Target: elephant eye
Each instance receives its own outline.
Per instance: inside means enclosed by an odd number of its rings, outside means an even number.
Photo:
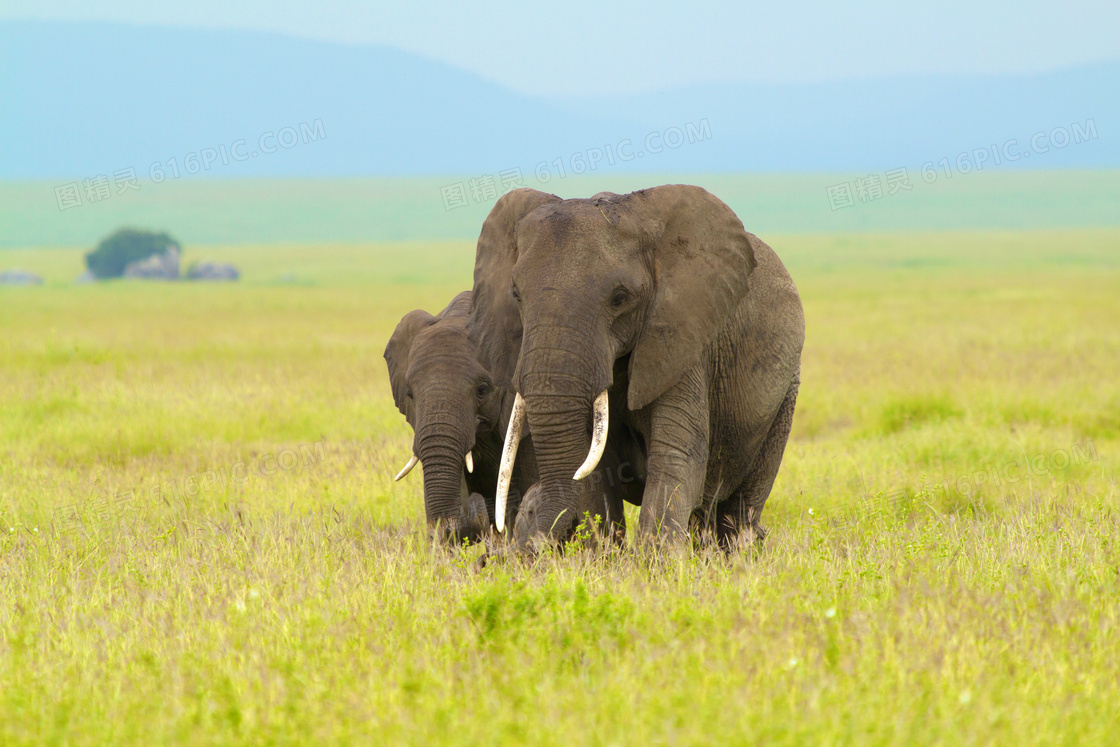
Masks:
[[[629,296],[628,292],[624,289],[621,288],[616,290],[611,299],[611,305],[615,308],[621,307],[627,300]]]
[[[411,387],[408,387],[405,394],[406,398],[410,400],[413,399],[413,391]]]
[[[479,398],[485,397],[490,391],[490,385],[485,382],[480,382],[477,386],[476,391]]]
[[[511,287],[511,292],[514,299],[519,302],[521,301],[521,297],[519,291],[515,285]]]

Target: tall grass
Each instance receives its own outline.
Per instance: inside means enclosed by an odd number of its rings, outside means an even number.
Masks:
[[[4,258],[47,276],[46,287],[0,289],[0,743],[544,743],[1018,743],[1107,743],[1120,729],[1120,605],[1117,449],[1120,439],[1120,277],[1117,231],[766,237],[790,265],[804,298],[809,332],[794,431],[763,521],[772,530],[763,551],[726,555],[681,546],[659,557],[634,549],[547,554],[533,563],[503,556],[479,567],[477,548],[439,550],[423,539],[421,481],[391,482],[409,452],[410,431],[391,403],[381,352],[400,315],[416,306],[435,311],[470,283],[471,244],[214,247],[197,250],[242,266],[244,283],[233,285],[115,283],[70,287],[81,266],[79,250],[6,252]]]

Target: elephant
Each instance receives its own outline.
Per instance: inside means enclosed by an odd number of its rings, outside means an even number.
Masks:
[[[477,343],[471,340],[467,327],[471,302],[470,290],[459,294],[436,317],[423,310],[412,310],[401,319],[384,350],[394,402],[414,431],[411,458],[395,479],[401,480],[418,462],[423,464],[425,514],[428,528],[442,542],[481,541],[489,532],[495,512],[495,493],[505,426],[513,402],[508,385],[493,375]],[[508,505],[511,518],[516,513],[520,489],[525,489],[538,479],[531,446],[519,455],[511,475],[514,499]],[[500,344],[491,339],[488,351],[504,361],[518,352],[507,349],[513,344],[508,338]]]
[[[750,233],[727,205],[699,186],[667,185],[625,194],[601,193],[586,199],[566,199],[525,188],[501,197],[485,220],[477,251],[473,306],[474,324],[518,335],[522,344],[510,377],[515,399],[506,434],[496,499],[499,531],[504,528],[504,507],[520,436],[526,425],[531,433],[540,480],[530,512],[523,503],[514,532],[523,546],[531,536],[561,541],[573,531],[579,511],[588,501],[588,475],[628,467],[636,476],[626,497],[640,504],[639,533],[642,538],[661,539],[703,530],[728,548],[742,537],[765,538],[760,516],[774,482],[790,431],[799,385],[805,323],[798,290],[774,250]],[[509,285],[478,279],[510,277]]]
[[[587,537],[596,547],[600,536],[616,547],[624,545],[625,533],[624,500],[634,502],[625,486],[604,487],[601,491],[593,489],[581,491],[579,504],[575,508],[576,522],[584,522]],[[536,530],[536,517],[542,506],[541,483],[532,484],[520,500],[511,540],[518,549],[537,549],[541,543],[553,543],[558,540]]]

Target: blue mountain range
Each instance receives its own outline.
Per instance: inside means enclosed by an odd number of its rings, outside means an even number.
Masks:
[[[0,23],[0,179],[59,179],[132,171],[141,179],[177,172],[204,177],[418,175],[517,175],[614,172],[846,172],[927,167],[949,172],[996,168],[1120,168],[1120,61],[1041,74],[988,76],[947,75],[907,76],[813,84],[710,84],[631,96],[549,99],[523,95],[455,67],[391,48],[327,43],[263,33],[91,23],[4,21]]]

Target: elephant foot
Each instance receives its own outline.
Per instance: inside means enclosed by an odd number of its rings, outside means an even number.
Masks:
[[[726,531],[719,534],[717,540],[718,546],[728,554],[759,553],[764,549],[765,541],[769,531],[758,522],[736,528],[734,531]]]

